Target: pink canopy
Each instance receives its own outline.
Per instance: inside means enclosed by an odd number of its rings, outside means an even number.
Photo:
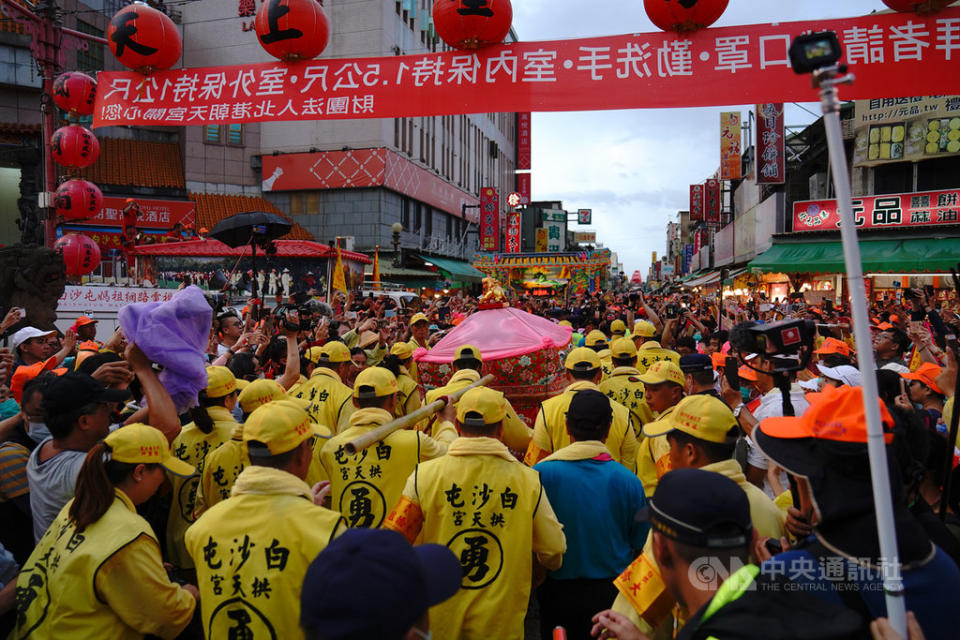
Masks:
[[[570,342],[572,330],[546,319],[515,308],[507,308],[483,310],[473,313],[453,329],[432,348],[425,352],[418,352],[416,358],[417,362],[448,363],[454,361],[456,348],[464,344],[472,344],[480,350],[484,361],[505,359],[547,349],[562,349]]]

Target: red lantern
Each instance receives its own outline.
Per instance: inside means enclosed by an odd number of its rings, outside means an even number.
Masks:
[[[267,0],[258,9],[255,20],[255,29],[262,47],[271,55],[287,62],[312,59],[321,54],[327,44],[330,30],[328,20],[319,3],[315,0]]]
[[[69,125],[55,131],[51,139],[51,147],[54,160],[63,166],[79,168],[84,168],[96,161],[100,151],[99,143],[95,135],[88,129],[79,125]]]
[[[954,0],[883,0],[884,4],[896,11],[901,12],[914,12],[921,15],[934,13],[944,8]]]
[[[100,264],[101,254],[99,246],[88,236],[78,233],[68,233],[54,243],[54,248],[61,256],[65,264],[67,274],[77,276],[85,275],[93,271]]]
[[[67,219],[79,219],[95,217],[102,210],[103,198],[101,190],[94,184],[88,181],[79,179],[71,179],[60,185],[55,194],[54,204],[57,213]]]
[[[60,75],[55,79],[53,87],[53,99],[59,108],[74,116],[83,116],[92,114],[94,109],[94,103],[97,85],[96,80],[85,74],[78,72],[68,72]]]
[[[688,32],[707,27],[714,23],[723,14],[730,0],[644,0],[644,7],[648,16],[655,26],[665,31]]]
[[[435,0],[432,12],[435,27],[440,38],[453,48],[471,50],[502,43],[511,28],[513,14],[510,0]]]
[[[178,28],[167,15],[142,3],[137,2],[122,9],[114,15],[107,30],[107,37],[112,52],[121,64],[142,74],[147,74],[172,67],[180,57],[182,52],[182,41]]]

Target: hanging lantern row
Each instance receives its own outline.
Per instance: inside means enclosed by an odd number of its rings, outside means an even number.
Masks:
[[[95,217],[101,211],[103,204],[103,196],[101,191],[94,183],[80,179],[71,179],[61,184],[55,193],[54,204],[56,212],[65,219],[75,220]]]
[[[74,71],[61,74],[54,81],[52,98],[58,107],[72,117],[87,116],[93,114],[97,85],[95,79],[81,72]]]
[[[56,129],[51,138],[51,149],[54,160],[63,166],[74,168],[86,168],[95,162],[99,155],[100,149],[99,143],[92,131],[80,125],[72,124]]]
[[[176,24],[164,13],[140,2],[136,2],[123,8],[114,15],[108,27],[106,36],[112,53],[121,64],[141,74],[148,75],[155,71],[169,69],[180,59],[182,52],[182,40]]]
[[[435,0],[432,12],[434,23],[437,33],[443,41],[453,48],[468,50],[473,50],[492,45],[501,44],[509,33],[512,24],[513,12],[510,0],[487,0],[480,2],[473,0]]]
[[[255,20],[255,31],[261,45],[267,53],[285,62],[313,59],[320,55],[328,43],[330,32],[329,22],[320,4],[315,0],[267,0],[258,9]]]

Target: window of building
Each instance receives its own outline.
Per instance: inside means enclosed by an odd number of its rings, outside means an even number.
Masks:
[[[87,51],[78,50],[77,55],[77,68],[81,71],[98,71],[104,69],[104,45],[90,41],[86,41],[88,46]],[[77,31],[93,36],[104,37],[104,32],[93,25],[78,19],[77,24]]]
[[[242,146],[243,142],[242,127],[242,123],[235,123],[227,125],[227,144],[238,146]]]
[[[401,203],[400,222],[404,229],[408,231],[410,230],[410,211],[411,203],[409,199],[405,197],[401,197]]]
[[[206,125],[204,128],[204,141],[208,143],[220,143],[222,140],[221,129],[220,125]]]
[[[957,172],[955,156],[921,161],[917,165],[917,182],[916,191],[943,190],[955,188]]]
[[[290,193],[290,213],[292,216],[301,215],[315,215],[319,213],[319,192],[313,191],[306,191],[302,192],[296,192]]]
[[[880,194],[904,193],[913,191],[913,162],[900,162],[880,165],[874,167],[874,194]]]
[[[422,207],[420,203],[414,203],[414,219],[413,232],[419,232],[422,224]]]
[[[430,237],[432,236],[432,231],[433,211],[430,207],[424,206],[425,222],[425,236]]]
[[[454,219],[452,215],[445,215],[446,223],[446,236],[448,240],[452,240],[453,230],[453,223]]]

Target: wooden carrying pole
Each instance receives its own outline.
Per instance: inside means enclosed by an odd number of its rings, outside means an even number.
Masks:
[[[408,427],[424,418],[440,411],[446,406],[446,398],[441,398],[409,414],[380,426],[346,443],[345,450],[347,454],[353,455],[382,440],[395,431]],[[475,382],[447,396],[453,402],[458,401],[463,394],[472,389],[486,385],[493,381],[494,377],[492,374],[487,374]]]

